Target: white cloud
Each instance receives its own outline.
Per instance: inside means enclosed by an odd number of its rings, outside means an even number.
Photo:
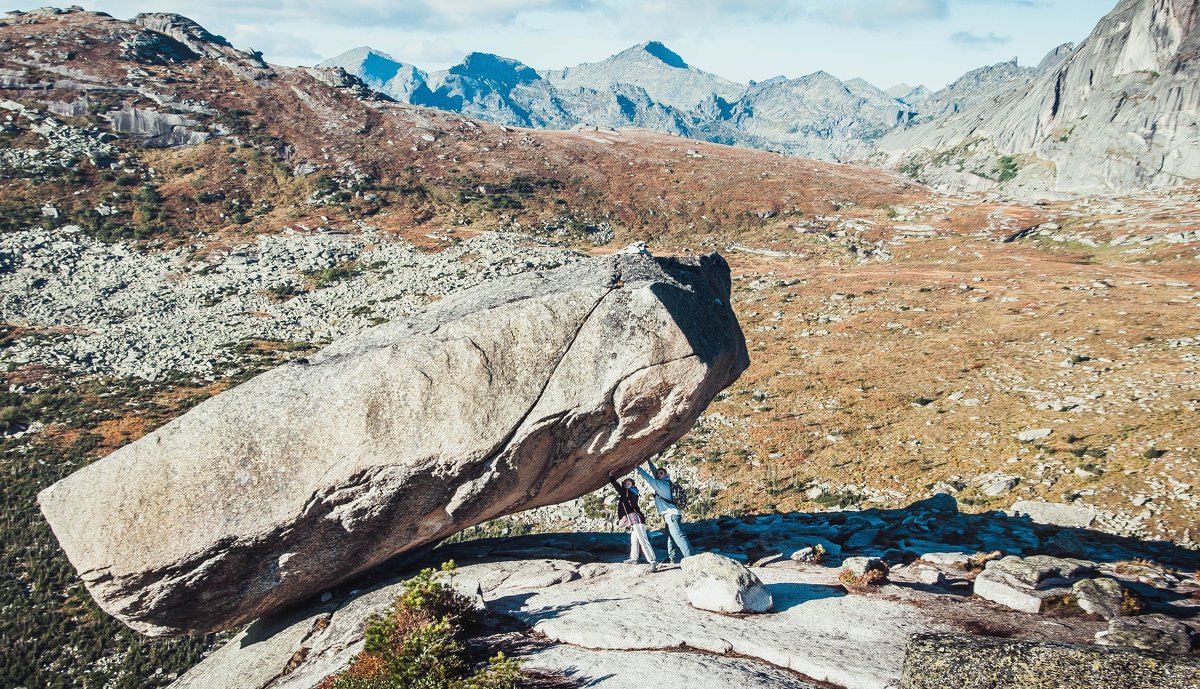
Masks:
[[[450,29],[489,24],[506,24],[527,13],[544,11],[561,12],[585,12],[592,4],[592,0],[343,0],[335,3],[324,0],[293,0],[282,2],[271,0],[210,0],[202,4],[179,0],[164,0],[157,2],[142,0],[114,0],[96,3],[114,15],[127,17],[143,11],[162,11],[177,12],[192,17],[225,17],[233,20],[250,22],[300,20],[344,26],[376,26],[387,24],[405,28]]]
[[[225,36],[234,45],[242,49],[253,49],[262,52],[274,61],[289,64],[311,64],[319,61],[323,58],[314,44],[304,36],[283,30],[277,27],[254,23],[237,23]]]
[[[899,24],[945,18],[949,15],[950,9],[949,0],[848,0],[844,2],[830,2],[809,10],[808,16],[831,24],[871,29],[889,28]]]
[[[601,21],[695,26],[704,25],[719,27],[722,22],[750,23],[808,19],[840,25],[874,28],[947,17],[952,0],[407,0],[342,0],[334,4],[325,0],[211,0],[202,4],[181,0],[113,0],[96,4],[115,15],[127,17],[142,11],[172,11],[195,17],[222,17],[229,21],[249,24],[276,23],[290,20],[318,22],[342,26],[377,27],[390,24],[398,29],[460,30],[491,25],[507,25],[530,15],[540,13],[590,15]],[[953,0],[954,2],[1028,4],[1039,0]]]
[[[459,60],[470,51],[462,49],[450,40],[438,37],[431,37],[403,41],[397,46],[391,46],[396,57],[406,62],[420,66],[430,64],[442,64]]]
[[[954,32],[950,37],[950,40],[960,45],[972,48],[988,48],[1007,44],[1012,41],[1012,37],[1008,35],[999,35],[993,32],[985,34],[977,34],[965,31]]]

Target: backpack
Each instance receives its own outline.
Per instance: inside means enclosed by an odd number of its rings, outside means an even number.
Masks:
[[[684,488],[677,482],[671,481],[670,485],[671,489],[671,498],[667,501],[682,512],[687,508],[688,502],[688,495]]]

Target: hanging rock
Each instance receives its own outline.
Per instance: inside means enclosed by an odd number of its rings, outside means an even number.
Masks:
[[[635,255],[605,257],[470,289],[437,302],[416,318],[388,323],[339,341],[306,360],[270,371],[201,404],[169,424],[42,491],[38,502],[67,554],[100,607],[142,633],[156,636],[227,629],[316,594],[375,565],[492,518],[576,498],[605,484],[609,470],[626,471],[687,433],[710,400],[749,365],[744,339],[729,305],[729,266],[714,253],[701,258],[677,260]]]

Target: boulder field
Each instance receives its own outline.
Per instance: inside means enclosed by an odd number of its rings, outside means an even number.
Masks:
[[[374,567],[488,519],[572,499],[600,487],[610,471],[625,471],[686,434],[708,403],[749,365],[744,338],[729,304],[730,269],[718,254],[686,259],[656,259],[636,250],[500,281],[446,297],[413,319],[394,321],[333,343],[317,354],[270,371],[201,404],[145,437],[58,482],[38,495],[42,510],[91,594],[103,609],[143,634],[158,636],[223,630],[276,611]]]

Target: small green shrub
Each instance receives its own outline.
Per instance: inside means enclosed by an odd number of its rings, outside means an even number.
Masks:
[[[279,302],[286,301],[292,298],[307,293],[302,287],[290,282],[284,282],[268,287],[265,291],[266,295],[275,301]]]
[[[863,497],[850,491],[837,491],[823,494],[812,500],[825,508],[831,508],[844,509],[858,505],[863,501]]]
[[[862,575],[858,575],[848,570],[840,570],[838,580],[847,591],[853,593],[862,593],[879,586],[887,580],[888,572],[886,565],[880,565],[879,568],[870,569]]]
[[[609,511],[602,497],[594,492],[583,496],[581,503],[581,510],[584,516],[593,519],[604,519],[609,517]]]
[[[1019,162],[1012,156],[1002,156],[997,162],[994,171],[996,173],[998,181],[1003,183],[1015,178],[1019,170]]]
[[[305,272],[305,276],[309,279],[314,289],[319,289],[327,287],[337,282],[353,278],[360,273],[355,262],[345,262],[326,269]]]
[[[321,689],[515,689],[521,674],[518,662],[497,653],[483,668],[474,667],[462,639],[464,632],[478,621],[470,599],[458,592],[432,569],[425,569],[404,584],[403,591],[386,614],[371,617],[366,625],[364,650],[354,658],[347,669],[321,683]],[[453,561],[442,565],[441,575],[452,576],[454,569]]]

